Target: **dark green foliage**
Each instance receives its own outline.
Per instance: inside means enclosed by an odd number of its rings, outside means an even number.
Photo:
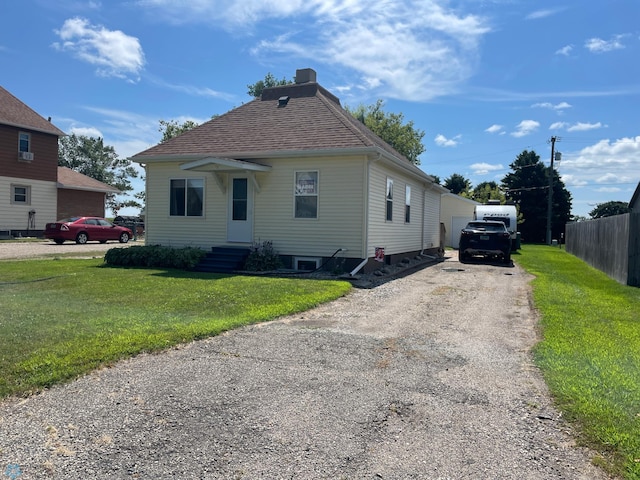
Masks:
[[[519,226],[523,240],[529,243],[544,243],[546,238],[546,229],[548,205],[549,169],[535,152],[525,150],[509,165],[513,172],[506,175],[502,180],[501,188],[505,191],[507,200],[517,205],[522,218]],[[571,219],[571,207],[572,201],[570,192],[566,189],[555,167],[552,172],[553,178],[552,216],[551,222],[552,238],[560,238],[560,233],[564,232],[564,227]]]
[[[454,194],[459,194],[468,193],[471,187],[471,182],[463,176],[459,174],[454,173],[444,181],[444,187],[448,189]]]
[[[282,265],[279,255],[275,250],[271,241],[265,241],[263,242],[256,242],[252,245],[250,253],[245,263],[245,270],[250,271],[268,271],[280,268]]]
[[[610,201],[603,203],[597,204],[593,210],[589,212],[590,217],[594,219],[628,213],[630,212],[629,205],[627,202],[617,201]]]
[[[104,258],[105,262],[109,265],[114,266],[137,267],[171,268],[188,270],[194,268],[201,260],[205,256],[206,252],[201,249],[192,247],[178,248],[165,247],[157,245],[150,246],[134,246],[127,248],[114,248],[107,251]]]
[[[281,86],[290,84],[294,83],[294,80],[288,80],[284,77],[279,80],[270,72],[265,76],[264,80],[260,80],[255,83],[251,85],[247,85],[249,95],[255,98],[259,98],[262,94],[262,92],[265,88],[269,88],[277,86]]]

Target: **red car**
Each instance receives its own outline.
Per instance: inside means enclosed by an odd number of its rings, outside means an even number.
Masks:
[[[133,236],[132,231],[128,228],[115,225],[100,217],[72,217],[72,218],[60,220],[58,222],[46,224],[44,235],[45,238],[52,239],[57,244],[62,244],[65,240],[74,241],[79,244],[85,244],[89,241],[98,241],[101,243],[105,243],[110,240],[117,240],[121,243],[127,243]]]

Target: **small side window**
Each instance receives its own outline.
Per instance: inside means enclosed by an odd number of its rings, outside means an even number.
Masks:
[[[18,151],[21,152],[30,152],[30,133],[20,132],[19,135],[19,147]]]

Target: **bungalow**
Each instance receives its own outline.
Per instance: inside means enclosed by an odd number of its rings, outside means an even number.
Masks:
[[[130,159],[144,166],[146,173],[146,239],[147,243],[176,247],[192,246],[207,249],[214,247],[248,247],[264,241],[270,241],[286,267],[301,270],[320,268],[333,257],[345,271],[370,271],[380,266],[380,262],[390,264],[420,253],[436,255],[443,250],[440,229],[440,195],[448,191],[373,133],[341,107],[339,99],[317,83],[315,70],[303,69],[296,72],[295,83],[265,89],[261,97],[217,117],[183,134],[135,155]]]

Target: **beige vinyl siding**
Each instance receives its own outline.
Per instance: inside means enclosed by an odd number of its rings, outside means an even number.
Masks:
[[[34,230],[44,230],[47,223],[56,221],[57,203],[57,186],[56,182],[10,177],[0,177],[0,229],[6,229],[25,230],[29,227],[28,223],[30,210],[36,210]],[[12,185],[17,185],[30,187],[30,204],[12,204]]]
[[[443,193],[441,197],[440,217],[446,228],[445,239],[445,245],[457,247],[460,233],[456,225],[461,228],[459,224],[473,220],[475,205],[480,203],[451,193]]]
[[[339,256],[362,258],[363,232],[364,228],[366,161],[362,156],[344,158],[328,158],[279,159],[268,162],[273,168],[270,172],[260,173],[256,175],[261,190],[255,194],[254,207],[254,240],[272,241],[275,249],[282,255],[329,257],[339,248],[346,248],[347,252],[339,254]],[[295,175],[297,171],[318,171],[318,218],[294,218],[294,189]]]
[[[379,162],[371,162],[371,168],[369,178],[369,220],[368,247],[367,256],[372,258],[376,247],[385,247],[385,255],[398,254],[422,249],[422,228],[424,212],[424,186],[411,177],[400,171],[391,169]],[[386,221],[386,187],[388,178],[393,179],[393,216],[392,221]],[[411,218],[410,223],[405,223],[405,185],[411,185]]]
[[[146,243],[151,245],[158,244],[177,247],[192,246],[208,249],[215,245],[226,244],[226,234],[227,193],[223,193],[211,174],[206,172],[184,171],[179,168],[180,163],[149,163],[146,168],[147,190],[145,227]],[[170,215],[170,180],[182,178],[204,178],[204,215],[200,217],[179,217]]]
[[[423,248],[426,249],[439,248],[440,244],[440,204],[441,196],[440,192],[431,188],[425,189],[424,213],[425,217],[424,230],[424,243]]]

